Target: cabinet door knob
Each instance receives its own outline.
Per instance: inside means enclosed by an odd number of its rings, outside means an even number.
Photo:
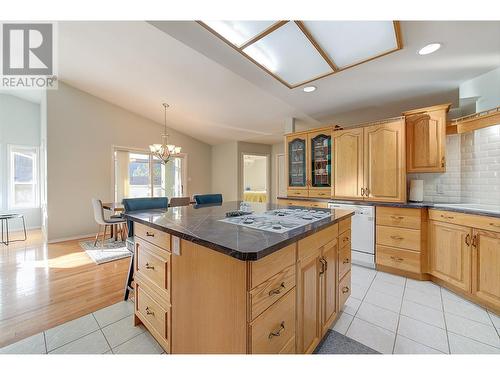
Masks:
[[[280,336],[281,334],[285,329],[285,323],[286,322],[282,321],[279,328],[275,331],[270,332],[268,336],[268,339],[272,339],[274,337]]]
[[[279,287],[274,289],[270,290],[268,294],[270,295],[268,296],[271,296],[275,294],[280,294],[283,288],[284,290],[285,288],[285,284],[286,283],[282,282]]]
[[[349,258],[345,258],[347,259],[344,259],[343,264],[348,264],[349,262]]]
[[[348,292],[349,292],[350,288],[347,286],[346,286],[342,288],[342,293],[344,294]]]
[[[441,167],[445,167],[446,163],[446,161],[445,157],[442,157],[441,162]]]

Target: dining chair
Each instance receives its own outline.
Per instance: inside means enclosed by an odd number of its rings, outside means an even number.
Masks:
[[[218,193],[220,194],[203,194],[205,195],[199,194],[193,196],[193,197],[196,202],[197,205],[212,204],[222,204],[223,200],[222,194]]]
[[[124,208],[124,214],[130,213],[136,211],[155,209],[168,209],[168,197],[154,197],[150,198],[126,198],[122,200]],[[135,244],[133,240],[133,222],[127,219],[128,231],[127,247],[131,252],[128,276],[125,287],[124,300],[128,300],[129,293],[135,289],[132,287],[134,271],[134,254]]]
[[[98,239],[100,232],[101,226],[104,226],[104,230],[102,235],[102,239],[101,248],[104,248],[105,239],[107,228],[115,226],[117,233],[119,232],[123,241],[127,240],[126,239],[126,220],[122,218],[105,218],[102,201],[93,197],[92,203],[94,214],[94,218],[98,225],[98,229],[97,233],[95,237],[94,247],[98,246],[97,245]],[[111,235],[111,229],[110,232]]]
[[[170,200],[170,207],[187,206],[189,206],[191,201],[190,197],[172,197]]]

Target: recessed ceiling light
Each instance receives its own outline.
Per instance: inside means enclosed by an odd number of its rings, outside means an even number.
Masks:
[[[312,92],[316,90],[316,86],[307,86],[303,88],[303,91],[307,93],[308,93]]]
[[[441,44],[439,43],[432,43],[430,44],[429,44],[420,49],[418,52],[419,55],[427,55],[432,53],[436,51],[441,48]]]

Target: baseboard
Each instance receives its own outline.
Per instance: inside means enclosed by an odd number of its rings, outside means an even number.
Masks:
[[[94,232],[95,233],[77,235],[75,236],[65,237],[53,239],[49,240],[48,243],[50,244],[69,241],[75,240],[88,238],[93,237],[95,237],[96,233]]]
[[[9,225],[9,233],[23,232],[23,227],[12,229],[11,225],[10,227]],[[34,230],[41,230],[41,226],[27,226],[26,229],[27,231]]]

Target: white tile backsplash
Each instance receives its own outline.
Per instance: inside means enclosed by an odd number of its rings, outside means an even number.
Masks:
[[[500,124],[464,134],[447,136],[446,154],[447,166],[445,173],[408,174],[408,180],[417,179],[424,179],[424,200],[429,202],[454,203],[458,202],[491,205],[500,205]]]

